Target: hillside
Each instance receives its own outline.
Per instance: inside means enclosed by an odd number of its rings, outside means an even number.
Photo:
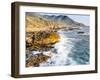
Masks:
[[[26,16],[26,32],[30,32],[39,31],[48,31],[58,28],[62,27],[62,26],[65,24],[60,22],[54,21],[52,21],[46,20],[42,18],[37,16],[38,17],[34,16]]]
[[[67,16],[63,15],[41,15],[37,14],[39,15],[32,14],[30,15],[26,15],[26,32],[42,31],[49,31],[56,30],[57,31],[59,29],[63,28],[67,28],[67,29],[76,27],[79,28],[81,26],[86,26],[84,24],[77,22],[73,20]]]

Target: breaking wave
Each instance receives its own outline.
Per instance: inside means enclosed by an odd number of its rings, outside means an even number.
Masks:
[[[48,55],[52,57],[50,58],[45,62],[41,63],[40,66],[59,66],[74,65],[78,65],[89,64],[89,33],[88,29],[86,29],[82,28],[84,29],[80,29],[84,31],[84,33],[79,33],[77,32],[81,30],[67,31],[59,30],[58,33],[60,35],[60,39],[59,42],[53,45],[54,48],[47,52],[44,52],[45,55]]]

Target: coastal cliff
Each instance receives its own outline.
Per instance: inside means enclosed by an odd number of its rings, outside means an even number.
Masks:
[[[26,60],[26,67],[32,67],[30,66],[37,67],[41,64],[39,63],[42,63],[48,60],[51,56],[48,56],[42,53],[45,51],[48,51],[52,49],[54,44],[58,42],[59,42],[60,38],[59,34],[56,32],[60,29],[63,29],[67,31],[70,30],[77,29],[81,28],[79,27],[81,26],[85,27],[85,25],[81,23],[79,23],[71,19],[67,16],[61,15],[42,15],[30,14],[26,15],[26,21],[25,19],[26,23],[26,57],[27,55]],[[37,51],[40,53],[33,55],[33,54],[32,50],[33,51]]]

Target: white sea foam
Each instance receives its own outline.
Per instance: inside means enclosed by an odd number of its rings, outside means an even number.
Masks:
[[[59,42],[54,45],[53,44],[55,51],[56,49],[56,52],[52,52],[52,50],[48,52],[45,52],[43,53],[47,55],[50,54],[51,58],[49,59],[45,62],[40,64],[40,66],[61,66],[72,65],[83,64],[87,64],[89,62],[89,58],[88,45],[88,38],[87,40],[86,36],[81,36],[85,34],[88,35],[89,35],[89,31],[88,28],[82,27],[81,30],[76,30],[72,31],[74,30],[65,31],[59,30],[58,33],[60,35],[60,39]],[[77,33],[81,31],[85,32],[84,33],[84,34],[81,35]]]
[[[73,46],[74,45],[70,45],[74,43],[70,43],[72,42],[62,34],[64,33],[59,33],[60,37],[60,41],[54,45],[54,47],[57,51],[57,53],[52,53],[50,60],[49,58],[47,62],[39,64],[41,65],[39,66],[63,66],[69,64],[71,60],[71,64],[72,63],[76,64],[75,63],[74,61],[73,63],[70,57],[68,57],[68,55],[70,52]],[[50,53],[51,53],[51,52],[50,51]]]

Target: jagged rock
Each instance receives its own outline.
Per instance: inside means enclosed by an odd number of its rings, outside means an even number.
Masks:
[[[26,48],[29,50],[37,50],[42,51],[40,50],[45,51],[47,51],[51,49],[52,48],[54,47],[52,45],[59,41],[59,37],[60,38],[58,34],[55,32],[48,32],[50,33],[46,32],[37,32],[35,33],[36,32],[30,34],[32,35],[28,36],[27,35],[26,44]],[[43,33],[43,34],[42,35],[42,33]]]
[[[32,67],[30,66],[37,67],[41,64],[39,63],[45,62],[48,58],[49,60],[50,56],[45,55],[41,53],[40,54],[36,54],[36,55],[31,57],[27,60],[26,61],[26,67]]]

